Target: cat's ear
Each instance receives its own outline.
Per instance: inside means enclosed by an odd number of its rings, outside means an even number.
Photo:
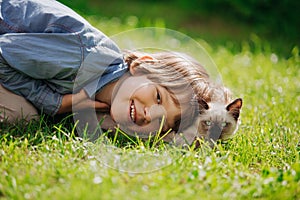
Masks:
[[[240,110],[242,106],[242,100],[243,99],[239,98],[237,99],[236,99],[228,105],[227,104],[226,110],[232,115],[235,120],[238,120],[240,114]]]
[[[202,110],[208,110],[209,109],[209,105],[205,102],[207,101],[204,101],[201,97],[198,101],[199,109],[200,113],[204,111]]]

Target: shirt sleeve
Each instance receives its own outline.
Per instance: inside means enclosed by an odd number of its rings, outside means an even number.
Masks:
[[[50,115],[55,115],[59,109],[61,105],[62,99],[62,95],[54,91],[50,88],[47,85],[43,80],[39,80],[33,79],[11,68],[6,64],[2,62],[0,58],[0,77],[1,83],[4,87],[17,94],[22,96],[32,103],[35,107],[39,109],[40,111]]]
[[[78,41],[75,34],[69,33],[53,33],[49,34],[45,33],[7,33],[9,34],[0,35],[0,53],[4,60],[13,68],[35,79],[65,79],[71,77],[77,72],[77,70],[81,63],[82,58],[81,45]]]

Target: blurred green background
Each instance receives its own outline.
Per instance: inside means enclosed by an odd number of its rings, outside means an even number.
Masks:
[[[115,26],[124,26],[122,30],[131,29],[136,27],[155,26],[168,28],[179,31],[196,39],[202,39],[209,43],[212,47],[224,46],[230,50],[238,52],[242,47],[243,42],[249,43],[250,47],[255,51],[254,46],[258,43],[268,50],[288,58],[292,49],[300,44],[300,1],[294,0],[173,0],[150,0],[138,1],[112,0],[108,1],[100,0],[76,0],[72,1],[66,0],[58,0],[72,8],[84,16],[92,17],[100,22],[103,19],[114,21]],[[120,31],[120,27],[116,28],[112,27],[106,27],[104,31],[109,35],[118,33],[113,30]],[[101,27],[100,23],[97,27]]]

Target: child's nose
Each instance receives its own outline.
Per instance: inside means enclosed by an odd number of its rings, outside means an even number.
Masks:
[[[145,107],[144,112],[144,120],[145,124],[147,124],[151,122],[151,120],[150,107]]]
[[[160,120],[164,115],[166,118],[166,113],[163,107],[163,106],[155,104],[150,107],[145,107],[144,110],[144,116],[145,124],[149,124],[151,121]]]

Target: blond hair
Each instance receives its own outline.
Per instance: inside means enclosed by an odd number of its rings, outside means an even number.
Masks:
[[[140,72],[147,75],[147,78],[163,87],[167,89],[176,105],[181,109],[181,115],[176,117],[175,127],[171,127],[175,132],[187,128],[193,121],[195,117],[199,112],[199,104],[198,106],[199,99],[208,100],[210,93],[208,88],[209,82],[209,76],[208,74],[202,65],[192,58],[185,54],[176,52],[161,52],[148,54],[155,59],[149,60],[138,59],[141,55],[145,55],[145,53],[137,52],[125,52],[124,57],[128,66],[134,66]]]

